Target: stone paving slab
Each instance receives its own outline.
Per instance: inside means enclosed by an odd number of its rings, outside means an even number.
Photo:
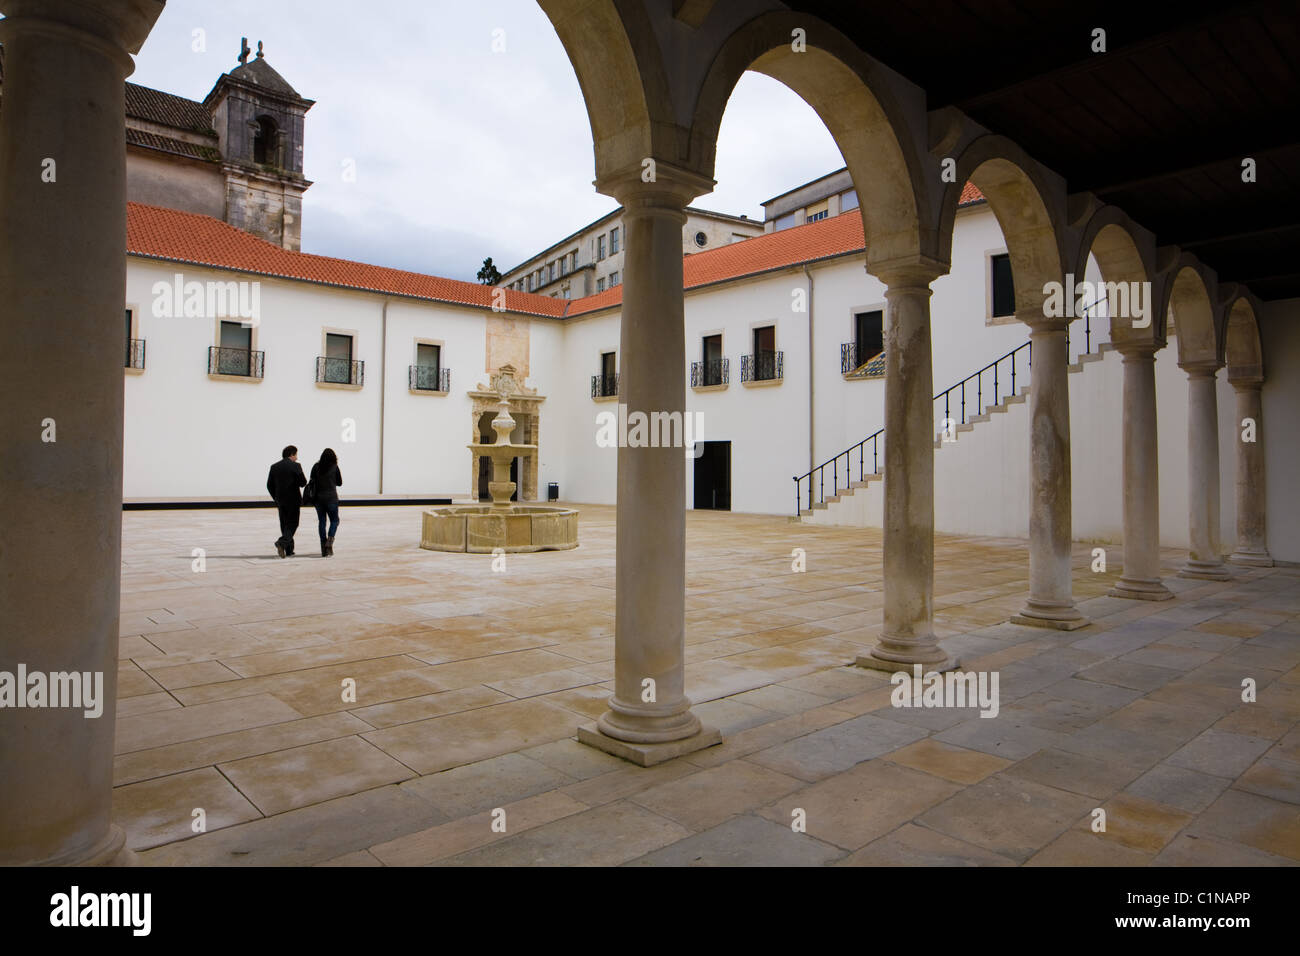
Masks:
[[[1300,570],[1232,568],[1227,582],[1193,582],[1172,577],[1185,553],[1161,553],[1172,602],[1133,602],[1105,596],[1123,569],[1091,574],[1089,547],[1075,546],[1075,595],[1093,623],[1076,632],[1050,632],[1008,623],[1024,602],[1026,571],[1023,541],[938,535],[935,550],[935,632],[971,671],[1000,675],[999,716],[951,707],[894,707],[890,675],[850,665],[880,634],[883,602],[879,530],[793,526],[780,517],[687,513],[687,691],[699,716],[724,729],[724,743],[646,769],[577,743],[575,731],[603,713],[613,687],[614,510],[583,505],[583,541],[575,551],[514,555],[504,576],[474,557],[419,550],[419,507],[353,509],[329,561],[305,555],[287,562],[262,554],[270,530],[265,512],[132,512],[125,514],[115,810],[142,862],[163,865],[1300,865]],[[791,537],[810,554],[807,572],[790,572]],[[195,545],[208,549],[208,573],[194,575],[188,556]],[[190,827],[196,806],[207,812],[207,833]],[[1106,811],[1107,831],[1092,830],[1097,809]],[[1253,680],[1254,702],[1243,700],[1243,677]]]

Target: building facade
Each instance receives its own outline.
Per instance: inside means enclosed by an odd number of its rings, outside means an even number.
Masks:
[[[621,284],[626,243],[626,230],[623,224],[623,211],[621,206],[503,274],[500,285],[511,289],[565,299],[576,299],[602,292]],[[688,255],[761,234],[763,225],[743,216],[736,216],[688,207],[682,233],[683,254]]]

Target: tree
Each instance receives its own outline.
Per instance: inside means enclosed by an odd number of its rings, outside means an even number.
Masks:
[[[478,280],[485,285],[496,285],[500,283],[502,277],[500,273],[493,263],[492,258],[489,257],[484,260],[483,265],[477,275]]]

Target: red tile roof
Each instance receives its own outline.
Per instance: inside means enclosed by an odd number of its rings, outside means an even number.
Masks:
[[[487,308],[493,307],[493,287],[329,257],[289,251],[209,216],[129,202],[127,214],[127,254],[368,291]],[[504,288],[504,308],[508,311],[556,317],[562,316],[568,301]]]
[[[396,295],[488,309],[493,306],[494,287],[317,255],[288,251],[209,216],[128,202],[127,254],[386,294]],[[736,242],[683,258],[684,289],[697,287],[863,251],[865,246],[861,215],[850,213]],[[505,311],[558,318],[586,314],[621,305],[622,285],[573,301],[503,288]],[[960,205],[968,205],[984,198],[969,182],[963,190]]]

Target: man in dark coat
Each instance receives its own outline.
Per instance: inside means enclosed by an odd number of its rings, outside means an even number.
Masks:
[[[307,480],[297,459],[297,447],[290,445],[282,450],[282,459],[271,466],[268,473],[267,489],[277,506],[281,535],[274,544],[280,559],[294,554],[294,536],[299,525],[301,504],[300,488],[306,484]]]

